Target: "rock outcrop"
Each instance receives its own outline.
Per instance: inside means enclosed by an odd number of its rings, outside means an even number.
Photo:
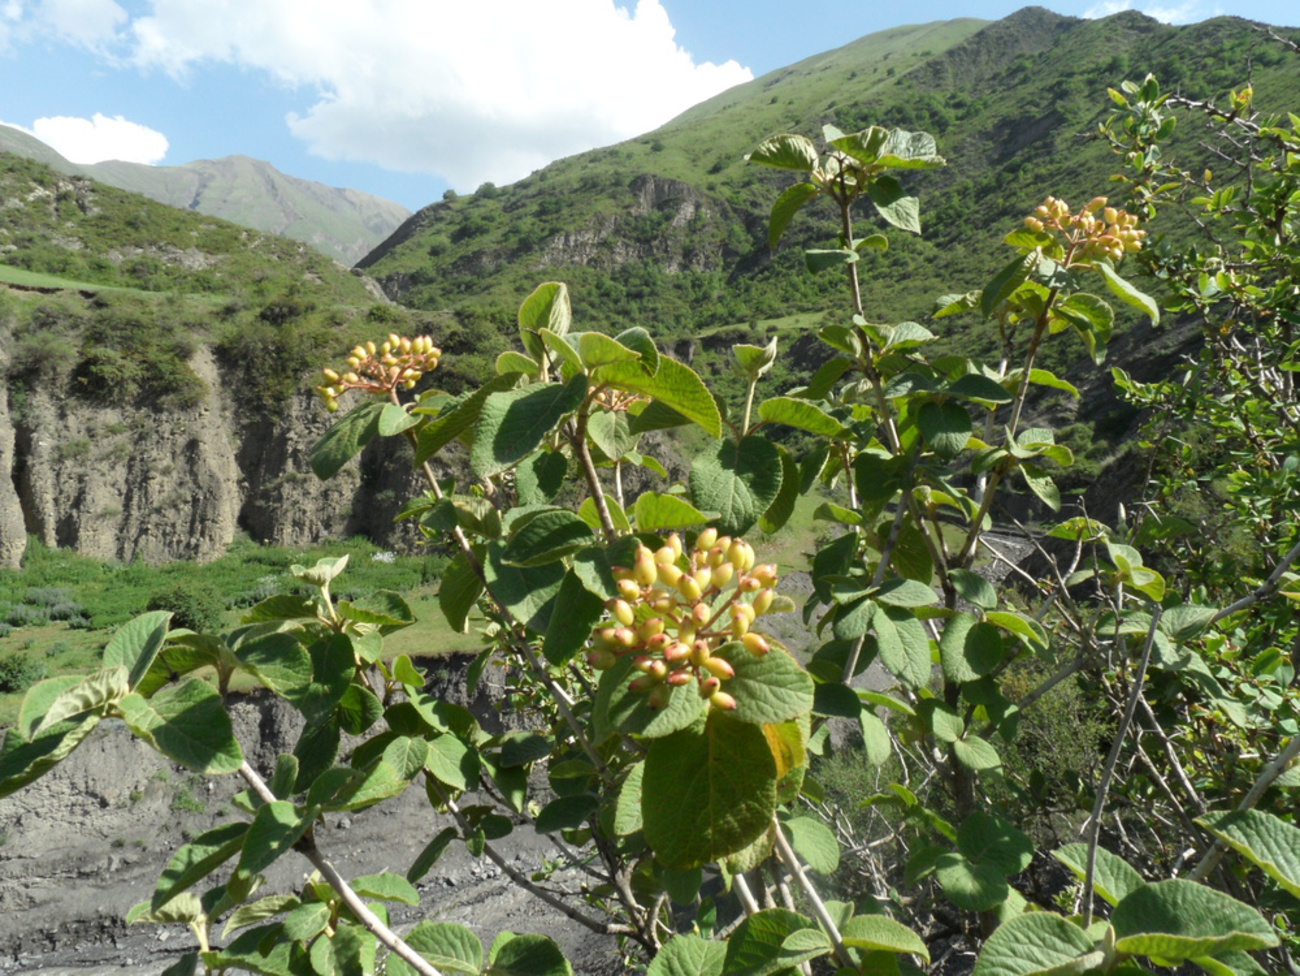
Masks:
[[[200,349],[189,363],[209,391],[194,408],[182,410],[104,407],[35,386],[16,404],[0,396],[0,471],[9,476],[0,478],[0,566],[18,567],[29,534],[48,546],[68,547],[97,558],[157,562],[179,559],[209,560],[220,556],[241,531],[264,543],[299,546],[360,533],[398,547],[411,540],[391,523],[399,501],[417,490],[403,445],[376,443],[331,482],[320,482],[309,467],[310,449],[332,420],[309,393],[300,393],[274,414],[248,409],[227,393],[218,367],[209,350]]]

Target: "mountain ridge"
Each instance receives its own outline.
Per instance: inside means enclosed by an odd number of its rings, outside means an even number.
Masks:
[[[350,267],[381,242],[410,214],[406,207],[362,191],[334,187],[285,174],[267,162],[241,154],[171,166],[155,166],[116,160],[76,165],[38,139],[12,126],[0,126],[0,152],[10,152],[37,160],[64,174],[88,177],[121,189],[129,190],[174,207],[224,219],[259,230],[302,241]]]

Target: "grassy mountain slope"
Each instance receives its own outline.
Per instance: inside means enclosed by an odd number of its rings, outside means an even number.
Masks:
[[[0,152],[0,356],[10,401],[37,384],[104,404],[192,405],[203,392],[188,363],[199,346],[210,345],[230,371],[240,402],[257,407],[279,403],[331,352],[366,334],[411,326],[407,312],[377,302],[360,278],[303,243],[160,204],[144,196],[58,172],[33,160]]]
[[[1049,192],[1077,201],[1105,192],[1118,162],[1092,134],[1111,109],[1105,88],[1150,71],[1194,97],[1212,96],[1244,82],[1252,63],[1260,107],[1275,110],[1300,106],[1300,77],[1291,58],[1244,20],[1225,17],[1188,27],[1169,27],[1131,11],[1101,20],[1080,20],[1029,7],[997,23],[962,20],[885,31],[764,76],[698,105],[655,132],[618,145],[561,160],[506,188],[484,187],[477,194],[425,207],[359,265],[381,280],[390,294],[413,307],[454,310],[464,325],[479,334],[509,328],[517,302],[541,279],[568,280],[583,324],[636,323],[669,337],[840,306],[841,282],[831,274],[814,278],[803,269],[800,248],[823,245],[832,232],[828,212],[797,217],[779,254],[768,254],[766,214],[788,177],[744,164],[743,153],[774,130],[816,134],[827,121],[849,131],[874,123],[933,132],[950,166],[906,181],[922,203],[923,239],[892,232],[890,252],[863,260],[868,314],[887,321],[923,316],[936,295],[977,286],[1003,259],[1000,238]],[[1187,132],[1183,144],[1195,156],[1195,132]]]
[[[385,239],[409,214],[405,207],[356,190],[340,189],[283,174],[268,163],[239,155],[193,162],[178,166],[154,166],[118,161],[85,165],[72,163],[40,141],[16,129],[0,125],[0,152],[11,152],[37,160],[65,174],[87,176],[105,184],[142,194],[171,206],[225,219],[245,226],[303,241],[349,266]]]

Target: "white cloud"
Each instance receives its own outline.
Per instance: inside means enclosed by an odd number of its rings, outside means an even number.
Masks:
[[[1089,19],[1097,19],[1128,10],[1135,9],[1160,22],[1170,24],[1186,24],[1198,22],[1209,17],[1221,15],[1222,9],[1217,7],[1209,11],[1200,0],[1190,0],[1184,3],[1170,6],[1166,5],[1137,3],[1132,0],[1103,0],[1086,11],[1082,16]]]
[[[119,116],[109,117],[96,113],[92,119],[69,117],[49,117],[37,119],[30,129],[14,125],[44,142],[71,162],[89,164],[109,160],[118,160],[155,165],[165,157],[169,146],[168,140],[162,133]]]
[[[114,0],[4,0],[0,5],[0,48],[13,41],[28,41],[38,38],[53,38],[99,52],[105,51],[118,37],[118,30],[130,19],[127,11]]]
[[[659,0],[640,0],[631,11],[609,0],[500,0],[481,6],[458,0],[154,0],[152,13],[131,23],[135,61],[181,76],[211,60],[263,71],[284,85],[314,91],[316,102],[287,120],[292,132],[323,157],[375,162],[392,169],[433,173],[466,190],[485,180],[507,183],[558,157],[630,137],[660,125],[689,106],[753,76],[736,62],[699,64],[675,43],[675,31]]]

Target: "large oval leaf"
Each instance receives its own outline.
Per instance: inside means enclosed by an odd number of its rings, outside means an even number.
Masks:
[[[735,442],[728,440],[720,441],[697,456],[692,463],[689,477],[691,492],[696,505],[703,510],[712,510],[720,513],[716,523],[721,531],[734,535],[743,534],[756,523],[780,493],[783,471],[779,452],[776,446],[764,438],[752,435]]]

